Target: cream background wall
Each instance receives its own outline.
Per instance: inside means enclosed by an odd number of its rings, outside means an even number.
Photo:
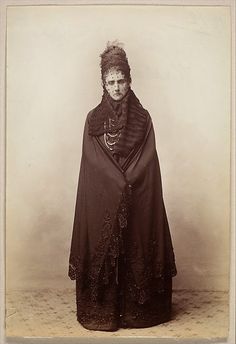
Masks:
[[[102,93],[99,65],[99,54],[104,50],[107,41],[117,39],[124,43],[131,67],[133,88],[143,105],[150,111],[155,127],[157,148],[161,165],[165,201],[177,260],[178,275],[174,280],[174,288],[222,290],[228,290],[229,248],[230,121],[230,15],[228,7],[134,6],[24,6],[8,8],[7,33],[7,221],[6,225],[7,289],[28,288],[71,287],[75,284],[67,278],[68,259],[80,161],[83,126],[87,112],[99,103]]]

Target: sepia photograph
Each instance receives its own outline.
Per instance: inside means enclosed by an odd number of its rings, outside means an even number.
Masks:
[[[234,276],[232,263],[234,252],[232,176],[233,154],[232,45],[232,2],[200,2],[177,4],[156,3],[151,4],[66,2],[40,3],[27,1],[23,4],[10,3],[6,8],[5,35],[5,183],[3,243],[5,252],[5,309],[4,330],[6,343],[34,343],[33,339],[61,339],[63,343],[108,340],[112,343],[118,340],[159,340],[164,343],[223,343],[232,338],[233,296]]]

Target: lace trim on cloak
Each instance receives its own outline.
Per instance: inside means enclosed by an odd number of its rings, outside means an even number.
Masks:
[[[104,218],[100,241],[99,242],[95,253],[90,263],[82,261],[80,257],[70,256],[69,272],[68,275],[73,280],[79,280],[81,285],[81,289],[88,287],[91,291],[91,296],[94,301],[99,297],[99,290],[104,285],[108,284],[115,268],[117,273],[119,255],[124,253],[123,235],[122,232],[127,226],[128,212],[128,207],[130,192],[124,192],[121,197],[121,201],[118,208],[117,215],[118,226],[115,226],[114,231],[111,221],[110,213],[107,210]],[[116,273],[116,280],[118,284],[118,277]]]
[[[101,238],[91,262],[84,262],[78,257],[70,256],[69,277],[73,280],[79,281],[81,290],[86,287],[90,289],[92,300],[96,301],[99,297],[100,292],[104,285],[109,284],[112,275],[116,272],[116,281],[118,284],[118,260],[120,256],[124,254],[124,232],[127,228],[129,212],[129,208],[131,201],[131,188],[128,184],[124,193],[123,193],[117,213],[117,225],[114,232],[113,230],[110,216],[107,210],[104,220]],[[164,279],[168,275],[173,277],[177,274],[172,244],[171,246],[166,248],[169,253],[169,261],[165,262],[165,265],[154,261],[156,255],[155,253],[158,248],[158,243],[154,240],[150,240],[148,247],[149,253],[147,257],[140,258],[137,254],[138,247],[136,242],[132,242],[125,248],[126,252],[125,258],[129,263],[127,266],[127,273],[128,283],[131,294],[138,303],[143,304],[151,297],[153,289],[158,290],[159,293],[163,293]],[[134,264],[136,273],[141,277],[137,283],[132,267],[132,263]]]

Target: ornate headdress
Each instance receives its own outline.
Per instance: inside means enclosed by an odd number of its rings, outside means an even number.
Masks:
[[[116,41],[112,42],[108,42],[107,45],[106,49],[104,51],[100,56],[101,58],[101,62],[100,62],[102,78],[103,79],[106,74],[110,69],[115,68],[119,69],[120,71],[124,73],[125,77],[130,81],[131,81],[130,70],[130,68],[126,54],[124,50],[121,46],[121,43],[120,43]]]

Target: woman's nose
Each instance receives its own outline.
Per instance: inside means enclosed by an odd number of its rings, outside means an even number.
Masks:
[[[115,82],[115,90],[119,90],[119,86],[118,82]]]

